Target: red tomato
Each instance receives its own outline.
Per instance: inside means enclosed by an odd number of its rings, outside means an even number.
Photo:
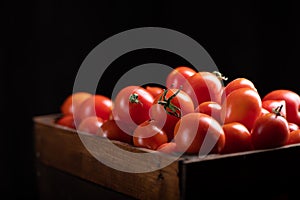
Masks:
[[[283,107],[282,106],[281,112],[280,114],[285,117],[286,117],[286,104],[284,100],[263,100],[262,103],[262,107],[269,111],[269,112],[273,112],[273,109],[276,109],[277,107],[282,105]]]
[[[165,143],[161,145],[157,148],[157,151],[168,154],[176,153],[177,151],[176,147],[176,143],[174,142],[168,142],[166,143]]]
[[[222,92],[222,103],[228,95],[233,91],[240,88],[249,88],[254,90],[257,91],[257,90],[253,82],[246,78],[240,77],[235,79],[234,79],[227,84],[226,85],[224,88],[224,90]]]
[[[257,118],[254,125],[252,130],[251,135],[252,142],[254,149],[262,149],[279,147],[285,145],[288,139],[290,133],[287,120],[282,116],[280,114],[280,107],[279,107],[271,113],[266,114]]]
[[[133,142],[134,146],[139,147],[141,147],[153,150],[157,150],[157,148],[163,144],[168,142],[168,138],[165,132],[157,127],[154,120],[148,120],[137,126],[137,127],[134,131],[133,138]]]
[[[150,114],[151,118],[152,119],[156,121],[158,127],[162,128],[166,133],[168,136],[168,141],[172,140],[174,136],[174,128],[178,120],[183,116],[189,113],[194,112],[194,105],[192,99],[183,91],[179,89],[167,89],[163,91],[163,93],[158,96],[154,99],[153,105],[150,110]]]
[[[74,118],[72,114],[68,114],[70,115],[64,115],[56,120],[55,123],[62,126],[68,127],[73,129],[77,128],[75,126]]]
[[[201,113],[189,113],[181,118],[177,123],[174,130],[174,142],[176,143],[176,147],[179,152],[183,152],[189,154],[202,154],[206,155],[212,153],[220,153],[225,145],[225,135],[221,125],[212,117],[208,115]]]
[[[221,105],[216,102],[211,101],[207,101],[202,103],[196,107],[195,112],[198,112],[203,113],[209,115],[213,117],[220,123],[222,123],[221,118]]]
[[[300,143],[300,131],[299,129],[297,130],[291,131],[289,135],[288,139],[286,143],[286,145],[295,144],[296,144]]]
[[[78,92],[73,94],[72,94],[67,97],[62,104],[60,108],[62,114],[65,115],[73,114],[78,108],[83,101],[92,96],[92,94],[85,92]]]
[[[181,85],[187,80],[185,79],[195,74],[196,72],[195,70],[189,67],[185,66],[179,66],[172,70],[168,75],[166,79],[166,87],[169,88],[173,88],[178,89],[182,86]]]
[[[136,126],[150,119],[149,113],[149,109],[150,109],[153,103],[154,99],[150,92],[149,93],[146,89],[139,86],[127,86],[119,91],[114,101],[113,116],[115,118],[130,124],[133,126],[135,124]]]
[[[104,121],[109,119],[109,117],[112,111],[113,104],[111,99],[105,96],[98,94],[96,94],[91,96],[81,103],[81,104],[77,110],[74,114],[75,120],[76,120],[76,124],[80,124],[81,121],[85,118],[92,116],[96,116],[102,118]]]
[[[257,92],[250,88],[240,88],[231,92],[227,97],[225,101],[222,105],[221,115],[221,119],[223,119],[225,124],[227,123],[234,122],[239,122],[246,126],[250,132],[256,119],[261,115],[262,108],[262,104],[260,96]]]
[[[262,108],[261,111],[261,115],[265,115],[263,114],[271,113],[269,111],[264,108]]]
[[[263,100],[285,100],[286,104],[286,117],[288,121],[289,122],[296,123],[294,124],[300,125],[300,115],[299,111],[300,107],[300,97],[296,92],[288,90],[280,89],[278,90],[274,90],[266,94],[263,98]]]
[[[182,90],[186,92],[192,99],[195,106],[196,107],[199,105],[203,102],[208,101],[213,101],[219,103],[220,103],[221,99],[221,93],[223,89],[223,87],[222,83],[217,75],[213,73],[209,72],[199,72],[186,79],[186,81],[183,85]]]
[[[242,124],[238,122],[231,122],[233,123],[224,124],[222,127],[224,131],[225,135],[225,145],[222,151],[221,152],[222,154],[233,153],[241,152],[251,150],[253,149],[251,141],[251,135],[248,129]]]
[[[113,119],[112,119],[105,121],[100,128],[100,129],[97,135],[108,138],[108,139],[113,140],[124,142],[129,144],[133,144],[132,141],[132,135],[128,134],[119,127],[119,124],[124,124],[123,127],[128,126],[129,128],[129,125],[121,121],[117,121]]]
[[[294,123],[288,122],[288,124],[290,132],[294,131],[299,129],[299,126],[298,125]]]
[[[77,128],[78,131],[84,132],[92,134],[96,134],[100,131],[99,130],[103,123],[103,119],[99,117],[95,116],[88,116],[90,117],[85,117],[80,123]]]
[[[146,86],[146,88],[145,88],[148,92],[152,94],[153,98],[154,98],[163,92],[163,88],[162,87],[154,86]]]

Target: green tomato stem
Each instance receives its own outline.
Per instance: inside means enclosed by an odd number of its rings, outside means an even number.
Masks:
[[[134,93],[130,95],[129,100],[130,103],[141,104],[142,106],[142,104],[138,98],[140,96],[136,93]]]
[[[177,96],[181,89],[181,88],[177,90],[172,96],[167,99],[166,96],[166,95],[168,91],[167,89],[164,89],[164,91],[162,95],[159,99],[158,104],[163,105],[166,112],[169,114],[178,118],[181,118],[181,112],[180,108],[179,108],[173,104],[172,104],[171,100],[175,97]]]
[[[272,109],[272,111],[275,115],[276,113],[276,116],[282,116],[281,111],[283,107],[282,103],[279,107],[278,105],[275,109]]]

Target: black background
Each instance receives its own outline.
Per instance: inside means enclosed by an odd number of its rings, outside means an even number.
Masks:
[[[298,68],[299,48],[299,9],[294,2],[284,1],[272,1],[272,3],[262,3],[258,1],[241,1],[237,3],[226,1],[220,3],[216,1],[199,1],[195,3],[184,1],[177,2],[171,1],[142,1],[138,3],[130,1],[100,1],[90,2],[86,1],[36,0],[38,1],[1,2],[1,35],[0,58],[1,74],[0,78],[1,98],[1,128],[0,149],[1,155],[0,188],[12,198],[37,198],[32,127],[32,117],[59,112],[59,107],[62,102],[72,91],[73,83],[77,72],[83,60],[93,48],[104,40],[120,32],[133,28],[148,26],[155,26],[173,29],[181,32],[191,37],[204,47],[211,56],[220,70],[230,79],[238,77],[245,77],[253,81],[262,96],[271,90],[282,88],[289,89],[299,92],[299,75],[295,72]],[[140,51],[124,56],[115,62],[110,68],[115,73],[121,74],[123,67],[156,61],[173,67],[186,63],[181,58],[158,51]],[[99,88],[99,92],[109,94],[109,89],[113,80],[107,79],[106,89]]]

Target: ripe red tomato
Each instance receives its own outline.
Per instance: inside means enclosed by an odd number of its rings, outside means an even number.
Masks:
[[[288,124],[290,132],[294,131],[299,129],[299,126],[298,125],[294,123],[288,122]]]
[[[285,117],[281,116],[280,113],[280,107],[279,107],[271,113],[266,114],[262,116],[258,117],[254,124],[253,129],[251,133],[251,138],[254,149],[262,149],[279,147],[285,145],[288,139],[290,131],[289,130],[288,123]]]
[[[121,121],[117,121],[113,119],[112,119],[105,121],[100,128],[99,132],[96,134],[102,137],[105,137],[111,140],[121,141],[122,142],[130,144],[133,144],[132,139],[133,138],[132,135],[128,134],[119,127],[119,124],[123,124],[123,127],[129,127],[129,125]],[[133,135],[133,132],[132,133]]]
[[[74,114],[74,117],[76,121],[76,125],[80,123],[83,119],[92,116],[96,116],[102,118],[104,121],[109,119],[110,115],[112,111],[113,103],[111,99],[105,96],[98,94],[96,94],[91,96],[81,103],[81,104]]]
[[[222,151],[220,152],[223,154],[241,152],[251,150],[253,149],[251,139],[251,135],[248,129],[242,124],[238,122],[232,122],[230,123],[224,124],[222,127],[224,131],[225,135],[225,145]]]
[[[246,78],[240,77],[234,79],[228,83],[227,83],[222,92],[222,103],[228,95],[233,91],[240,88],[249,88],[254,90],[257,91],[257,90],[253,82]]]
[[[212,153],[220,153],[225,145],[225,135],[221,125],[212,117],[208,115],[201,113],[189,113],[181,118],[177,123],[174,130],[174,142],[176,143],[176,147],[179,152],[183,152],[189,154],[200,154],[206,155]]]
[[[77,128],[77,130],[83,132],[92,134],[96,134],[100,131],[99,130],[103,123],[103,119],[99,117],[95,116],[87,116],[89,117],[85,117],[80,123]]]
[[[174,142],[168,142],[166,143],[165,143],[161,145],[157,148],[157,151],[168,154],[172,154],[177,152],[176,145],[176,143]]]
[[[153,98],[155,98],[160,94],[163,92],[163,88],[162,87],[154,86],[148,86],[150,85],[146,86],[145,88],[148,92],[152,94]]]
[[[186,78],[187,78],[195,74],[196,72],[195,70],[189,67],[185,66],[178,66],[169,73],[166,79],[166,87],[170,89],[171,88],[179,89],[181,86],[186,80]]]
[[[288,139],[286,143],[286,145],[295,144],[296,144],[300,143],[300,131],[299,129],[297,130],[291,131],[289,135]]]
[[[202,103],[196,107],[195,112],[198,112],[203,113],[209,115],[213,117],[220,123],[222,123],[221,118],[221,105],[216,102],[211,101],[207,101]]]
[[[78,108],[83,101],[92,96],[93,95],[87,92],[78,92],[70,95],[64,100],[60,108],[62,114],[65,115],[69,115],[74,113]]]
[[[72,114],[68,114],[70,115],[64,115],[59,118],[55,121],[55,123],[62,126],[67,127],[74,129],[76,128],[75,125],[74,118]]]
[[[158,127],[164,130],[168,136],[168,141],[172,140],[174,136],[174,128],[178,120],[183,116],[189,113],[194,112],[194,105],[192,100],[188,94],[187,94],[183,91],[179,89],[166,89],[159,95],[154,99],[153,105],[150,110],[150,114],[151,118],[152,119],[156,121]]]
[[[134,130],[133,137],[133,142],[134,146],[139,147],[141,147],[153,150],[157,150],[157,148],[163,144],[168,142],[168,138],[165,132],[157,127],[154,120],[148,120],[137,126],[138,127]]]
[[[274,90],[268,93],[264,96],[262,100],[285,100],[286,104],[286,117],[288,121],[289,122],[296,123],[294,124],[300,125],[300,111],[299,113],[300,105],[300,97],[296,92],[288,90],[280,89],[276,90]]]
[[[261,111],[261,115],[265,115],[263,114],[271,113],[269,111],[264,108],[262,108]]]
[[[223,88],[222,82],[221,81],[217,75],[211,72],[199,72],[186,79],[186,81],[183,85],[182,90],[186,92],[192,99],[195,106],[196,107],[202,103],[202,102],[209,101],[213,101],[219,103],[221,102],[221,95]]]
[[[225,101],[222,105],[221,115],[221,119],[223,119],[225,124],[227,123],[234,122],[239,122],[246,126],[250,132],[253,126],[253,125],[257,118],[261,115],[262,109],[262,102],[260,96],[257,92],[250,88],[240,88],[233,91],[227,96]]]
[[[134,123],[136,126],[150,119],[149,110],[151,107],[153,103],[154,99],[150,92],[149,93],[146,89],[139,86],[127,86],[120,90],[116,96],[114,100],[114,107],[112,112],[113,114],[113,118],[118,119],[127,123],[131,124],[133,127]]]
[[[262,107],[270,112],[273,112],[273,109],[276,109],[277,107],[282,105],[281,113],[280,114],[285,117],[286,117],[286,102],[283,100],[262,100]]]

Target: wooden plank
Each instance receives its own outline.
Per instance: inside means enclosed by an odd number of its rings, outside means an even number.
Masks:
[[[38,199],[41,200],[63,200],[70,199],[74,200],[93,199],[114,199],[131,200],[135,200],[135,198],[120,193],[115,191],[108,188],[103,187],[98,184],[91,182],[57,169],[53,167],[49,166],[37,161],[36,164],[37,173],[38,193]]]
[[[178,168],[178,162],[174,162],[164,168],[152,172],[142,173],[130,173],[116,170],[105,165],[94,157],[85,147],[82,141],[88,142],[93,144],[96,150],[99,148],[106,149],[111,155],[111,162],[117,162],[125,157],[119,152],[108,151],[110,147],[107,141],[89,134],[79,136],[76,131],[71,129],[62,127],[54,124],[55,115],[41,116],[34,118],[35,124],[34,130],[35,132],[35,143],[37,158],[43,163],[79,177],[138,199],[180,199],[180,194]],[[130,146],[116,142],[114,143],[126,150],[135,152],[144,153],[144,151]],[[156,160],[158,164],[164,164],[164,162],[168,162],[168,158],[157,155]],[[147,160],[141,163],[142,167],[147,167],[147,163],[153,162],[153,160]],[[131,163],[135,164],[140,161],[133,159]],[[128,156],[127,159],[132,159]]]

